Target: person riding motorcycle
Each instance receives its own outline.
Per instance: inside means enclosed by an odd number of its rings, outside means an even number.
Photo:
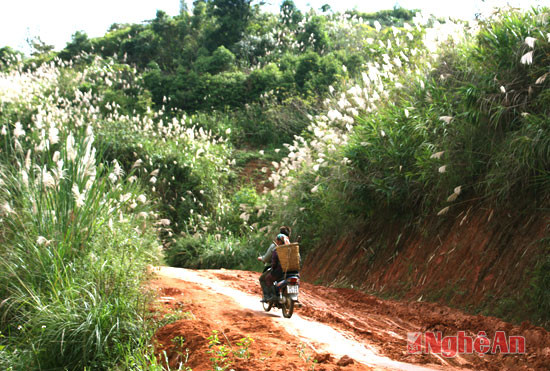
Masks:
[[[263,256],[258,257],[258,260],[264,262],[265,266],[262,274],[259,279],[260,285],[262,289],[263,297],[262,302],[264,302],[272,300],[275,294],[273,286],[274,281],[282,276],[282,271],[276,251],[276,246],[290,243],[289,240],[291,229],[286,226],[281,226],[276,241],[271,244]]]

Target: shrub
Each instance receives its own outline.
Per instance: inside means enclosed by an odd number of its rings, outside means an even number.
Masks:
[[[256,244],[247,236],[243,238],[238,238],[227,236],[223,238],[212,235],[207,235],[203,237],[192,237],[180,238],[166,250],[166,258],[169,265],[173,266],[197,269],[203,268],[216,269],[222,268],[241,269],[248,269],[257,270],[261,268],[256,259],[261,254],[266,253],[261,249],[267,249],[268,244],[265,248]]]

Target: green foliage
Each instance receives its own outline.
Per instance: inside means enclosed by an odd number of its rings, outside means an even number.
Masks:
[[[262,246],[249,236],[238,238],[226,236],[222,239],[220,235],[208,235],[204,237],[187,237],[176,239],[178,240],[167,248],[165,254],[167,263],[172,266],[196,269],[206,268],[211,269],[227,268],[249,270],[256,270],[260,269],[256,257],[264,253],[268,245]],[[259,236],[256,238],[265,240],[264,244],[270,240],[263,236]]]
[[[214,16],[217,26],[208,36],[207,44],[219,46],[231,47],[235,43],[239,41],[249,22],[251,15],[251,5],[252,0],[213,0],[208,3],[210,13]]]
[[[234,65],[235,61],[235,55],[230,51],[223,46],[219,46],[213,53],[211,57],[199,57],[195,64],[198,71],[202,73],[207,73],[214,74],[219,73],[225,71],[229,69]]]
[[[2,71],[7,70],[10,65],[14,65],[18,58],[22,58],[23,54],[15,50],[8,46],[0,48],[0,71]]]
[[[381,25],[386,26],[403,26],[404,21],[411,21],[415,14],[420,10],[414,9],[410,10],[396,6],[391,10],[383,10],[373,13],[364,13],[357,11],[348,11],[345,13],[352,15],[363,18],[365,20],[371,22],[378,21]]]
[[[257,147],[263,146],[270,147],[282,147],[284,143],[288,143],[293,139],[295,135],[299,135],[307,126],[308,114],[315,112],[315,109],[306,101],[296,98],[277,103],[275,97],[266,96],[261,103],[249,105],[242,110],[235,112],[229,116],[233,125],[235,131],[232,136],[233,143],[238,147],[252,146]]]
[[[335,83],[340,75],[341,76],[343,72],[341,63],[332,55],[321,57],[316,53],[311,50],[300,57],[297,62],[295,80],[297,85],[302,91],[320,94],[328,92],[328,87]]]
[[[12,371],[16,368],[13,367],[16,365],[17,355],[17,350],[12,350],[4,345],[0,345],[0,366],[3,370]],[[0,332],[0,344],[4,343],[4,337]]]
[[[27,42],[31,48],[32,49],[31,54],[32,56],[47,55],[51,53],[53,51],[54,47],[53,45],[46,44],[39,36],[28,39],[27,38]]]
[[[329,41],[328,35],[325,29],[325,18],[321,16],[313,16],[307,21],[302,32],[298,33],[297,37],[297,41],[305,48],[311,47],[315,52],[321,54],[327,50],[329,46]]]
[[[291,0],[284,0],[281,4],[280,8],[281,18],[283,24],[291,29],[295,30],[298,26],[298,24],[303,20],[303,16],[300,10],[296,7],[295,3]]]
[[[190,367],[186,365],[189,357],[189,350],[185,348],[185,353],[182,351],[176,351],[182,355],[182,361],[180,361],[176,368],[170,368],[169,359],[165,350],[160,354],[155,354],[155,350],[153,345],[144,342],[140,344],[139,351],[129,352],[130,351],[125,352],[125,356],[117,370],[135,370],[158,371],[193,371]]]
[[[435,174],[433,161],[430,161],[430,142],[427,134],[428,130],[421,122],[415,125],[403,113],[403,107],[391,106],[379,113],[378,119],[361,119],[352,142],[345,154],[352,162],[352,166],[358,170],[354,180],[361,182],[361,190],[358,194],[360,200],[366,205],[376,203],[398,209],[406,210],[416,206],[423,194],[423,183],[429,181],[430,174]],[[431,167],[424,175],[424,169],[419,167],[420,164]],[[369,212],[368,208],[364,210]]]
[[[532,318],[538,323],[547,328],[550,326],[550,299],[548,296],[548,289],[550,286],[550,239],[546,238],[541,240],[539,246],[541,249],[541,259],[539,259],[532,273],[532,276],[530,282],[530,287],[526,295],[529,309],[532,313]]]
[[[282,74],[277,65],[271,63],[262,68],[252,71],[248,77],[247,82],[246,82],[249,87],[250,94],[256,97],[260,97],[263,93],[275,90],[281,88],[282,83]]]
[[[133,115],[138,114],[144,114],[152,108],[152,98],[150,92],[142,88],[141,78],[136,75],[135,70],[126,64],[120,63],[114,63],[111,59],[106,61],[98,62],[99,66],[95,69],[88,69],[89,79],[77,88],[81,93],[89,93],[102,96],[102,102],[98,104],[103,114],[107,114],[115,110],[121,114]],[[112,74],[111,78],[102,78],[106,71]]]
[[[280,223],[291,224],[295,235],[302,234],[304,250],[330,245],[330,239],[353,233],[357,228],[381,229],[381,224],[397,220],[407,226],[439,214],[444,221],[445,214],[456,215],[466,202],[489,205],[494,208],[517,205],[519,200],[529,199],[536,207],[547,208],[550,192],[548,110],[547,105],[548,49],[548,8],[523,14],[514,12],[499,14],[485,22],[477,36],[458,35],[444,43],[435,61],[416,40],[435,30],[423,30],[418,33],[410,27],[379,30],[380,40],[364,47],[370,59],[360,81],[353,72],[349,81],[343,79],[331,89],[325,115],[314,116],[305,132],[292,143],[289,155],[282,160],[275,179],[281,183],[269,197],[269,211],[274,226]],[[547,287],[546,253],[537,254],[541,259],[534,270],[528,298],[520,298],[528,303],[517,318],[530,318],[538,323],[545,323],[547,308],[542,287]],[[302,79],[311,71],[317,71],[322,57],[308,52],[297,65]],[[450,286],[439,292],[446,301],[463,294]],[[350,44],[361,46],[360,39],[350,32]],[[503,299],[503,309],[512,306],[513,299]],[[349,54],[334,53],[342,62]]]
[[[227,369],[231,365],[231,361],[229,360],[230,350],[229,346],[222,344],[219,339],[217,330],[213,330],[212,335],[208,337],[209,343],[209,350],[206,352],[211,355],[210,359],[213,367],[212,371],[223,371]]]
[[[296,82],[298,86],[303,89],[305,88],[305,84],[307,80],[311,80],[314,75],[320,71],[320,59],[321,59],[317,53],[310,51],[302,56],[299,60],[296,70]]]
[[[231,358],[232,356],[234,357],[248,359],[250,358],[249,346],[254,342],[254,339],[249,336],[240,339],[236,344],[239,348],[234,350],[224,333],[224,336],[228,343],[224,345],[218,336],[219,332],[217,330],[213,330],[211,335],[207,338],[208,340],[209,350],[206,352],[211,355],[210,361],[212,362],[212,371],[222,371],[228,369],[233,362]]]
[[[2,282],[0,289],[4,298],[3,315],[8,321],[2,323],[2,328],[12,334],[12,343],[25,350],[32,346],[35,350],[27,355],[29,364],[47,368],[63,367],[80,368],[85,366],[104,367],[118,363],[121,356],[114,344],[137,345],[145,328],[143,321],[136,320],[144,316],[144,297],[140,288],[144,266],[154,259],[155,235],[149,231],[137,232],[133,229],[141,224],[135,217],[129,224],[118,223],[109,230],[106,226],[113,210],[100,201],[106,196],[108,200],[127,193],[135,194],[136,188],[127,187],[106,191],[110,187],[102,170],[97,171],[98,180],[87,190],[84,204],[80,206],[73,201],[74,183],[83,188],[88,179],[77,176],[76,169],[68,166],[67,182],[61,182],[59,191],[46,192],[42,190],[44,180],[38,181],[38,187],[18,189],[18,184],[26,184],[19,179],[11,181],[12,174],[3,180],[12,195],[18,194],[12,201],[18,216],[4,221],[5,234],[0,271]]]
[[[60,58],[67,60],[71,59],[83,53],[90,53],[92,50],[92,43],[85,32],[81,31],[78,31],[73,34],[70,42],[66,46],[59,54]]]
[[[253,337],[247,336],[245,337],[240,339],[236,344],[239,348],[235,351],[233,351],[234,355],[239,358],[249,359],[251,356],[249,349],[250,346],[254,341]]]
[[[534,88],[534,78],[525,72],[532,70],[533,76],[539,76],[537,60],[530,68],[518,62],[525,49],[522,44],[528,34],[519,32],[526,28],[527,18],[511,14],[486,26],[478,38],[479,44],[462,53],[452,52],[444,54],[439,71],[429,78],[424,89],[414,85],[396,95],[397,104],[382,106],[377,113],[362,119],[346,154],[352,161],[353,167],[363,179],[361,189],[370,190],[370,194],[362,192],[358,196],[365,196],[370,199],[379,197],[378,204],[408,209],[420,205],[435,207],[451,194],[454,187],[460,186],[464,189],[472,189],[484,199],[512,200],[520,192],[540,195],[549,164],[547,160],[549,146],[545,110],[532,103],[539,99],[541,90],[533,90],[528,100],[527,91]],[[540,48],[547,48],[547,40],[538,40]],[[443,152],[441,159],[432,158],[435,152]],[[509,33],[517,40],[510,43],[510,37],[503,37]],[[513,28],[519,21],[524,28]],[[438,175],[437,167],[445,166]],[[531,23],[538,24],[536,16]],[[505,90],[498,93],[500,85]],[[510,62],[501,62],[504,57]],[[437,76],[451,76],[443,79]],[[502,80],[495,82],[495,76]],[[477,63],[472,63],[472,55]]]
[[[307,100],[313,98],[320,101],[326,94],[328,86],[335,83],[342,74],[342,63],[346,65],[352,74],[357,74],[365,59],[359,53],[351,52],[350,44],[345,35],[335,35],[331,15],[302,14],[290,0],[282,3],[280,16],[262,13],[258,6],[252,7],[250,0],[195,1],[192,15],[185,12],[172,18],[160,10],[154,19],[145,24],[113,25],[103,37],[90,39],[82,32],[74,33],[72,41],[57,55],[65,60],[73,59],[88,64],[92,55],[115,58],[119,63],[134,64],[143,75],[143,86],[150,92],[152,102],[158,107],[183,109],[187,111],[220,110],[233,109],[261,101],[263,94],[276,89],[278,98],[283,100],[300,96]],[[400,19],[409,13],[402,9],[393,9],[392,15]],[[360,43],[365,43],[366,29],[356,35]],[[115,98],[121,89],[113,89],[110,99]],[[35,58],[36,63],[44,63],[45,59]],[[284,58],[296,60],[289,64]],[[142,101],[147,103],[147,92]]]

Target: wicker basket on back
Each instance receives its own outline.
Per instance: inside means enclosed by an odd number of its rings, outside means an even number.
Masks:
[[[298,271],[300,268],[300,262],[299,243],[291,243],[289,244],[277,246],[276,250],[281,264],[281,266],[284,272],[293,271]]]

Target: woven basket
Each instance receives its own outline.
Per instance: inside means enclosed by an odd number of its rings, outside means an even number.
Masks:
[[[284,272],[291,271],[298,271],[300,268],[300,264],[299,243],[292,243],[290,244],[277,246],[276,250],[281,264],[281,266]]]

